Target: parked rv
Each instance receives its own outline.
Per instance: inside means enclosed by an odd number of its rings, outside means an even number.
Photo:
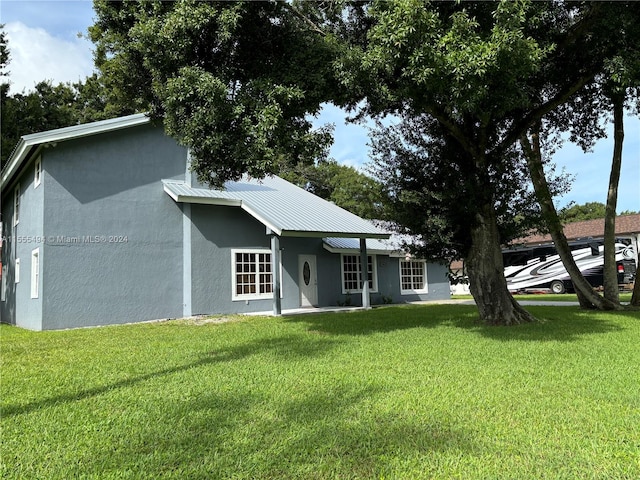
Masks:
[[[503,250],[503,256],[508,289],[512,292],[524,292],[537,289],[548,289],[557,294],[574,291],[572,282],[553,244],[521,247]],[[570,243],[573,257],[579,269],[592,286],[596,288],[603,285],[604,248],[601,239]],[[633,246],[625,244],[621,239],[615,243],[618,280],[620,286],[627,285],[634,281],[636,273],[636,254]]]

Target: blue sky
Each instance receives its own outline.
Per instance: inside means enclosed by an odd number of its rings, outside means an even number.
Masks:
[[[93,73],[92,43],[82,37],[93,22],[92,2],[84,0],[67,1],[53,0],[0,0],[0,22],[5,24],[11,55],[10,71],[11,93],[31,90],[41,80],[48,79],[54,82],[76,82]],[[607,138],[597,143],[592,152],[585,153],[578,147],[567,142],[553,157],[557,166],[575,177],[571,191],[557,201],[558,206],[563,206],[572,201],[579,204],[594,201],[605,203],[612,152],[612,138]],[[345,113],[332,106],[327,106],[317,120],[318,124],[335,123],[335,142],[330,155],[341,163],[361,168],[368,160],[368,133],[365,127],[345,123]],[[640,211],[640,120],[636,117],[625,117],[625,141],[617,211],[629,210]]]

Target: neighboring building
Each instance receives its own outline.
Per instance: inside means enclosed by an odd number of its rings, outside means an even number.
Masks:
[[[568,241],[591,239],[604,239],[604,219],[589,220],[569,223],[565,225],[563,231]],[[640,252],[640,214],[616,216],[615,232],[616,238],[627,239],[636,252]],[[551,235],[533,234],[513,241],[512,245],[524,245],[528,246],[552,243]]]
[[[583,241],[591,239],[596,240],[602,240],[604,237],[604,219],[589,220],[569,223],[565,225],[563,230],[566,237],[569,242]],[[635,252],[640,252],[640,214],[630,214],[632,215],[617,216],[615,232],[617,239],[621,239],[626,244],[631,246]],[[553,240],[549,234],[533,234],[526,237],[522,237],[511,242],[514,248],[553,244]],[[465,278],[464,265],[462,261],[451,262],[450,268],[453,276],[459,278]],[[452,293],[457,294],[464,294],[469,293],[469,288],[468,283],[461,282],[452,286]],[[638,258],[636,254],[636,268],[638,265]]]
[[[141,114],[24,136],[9,159],[1,178],[3,236],[2,252],[1,321],[30,329],[41,330],[103,325],[205,314],[275,311],[309,306],[356,305],[449,298],[449,286],[445,266],[408,258],[385,242],[390,235],[360,218],[277,177],[228,183],[222,192],[198,184],[188,169],[188,152]],[[359,275],[362,258],[366,258],[370,280],[363,286]]]

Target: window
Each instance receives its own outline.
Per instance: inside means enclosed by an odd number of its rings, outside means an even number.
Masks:
[[[2,269],[2,273],[1,271],[2,276],[1,283],[0,300],[4,302],[6,299],[7,279],[6,281],[7,273],[7,266],[3,264]]]
[[[428,293],[428,288],[426,270],[426,262],[422,260],[400,260],[400,272],[401,294]]]
[[[350,255],[342,254],[342,293],[362,292],[361,277],[361,255]],[[375,256],[367,256],[369,288],[370,292],[377,292],[377,276]]]
[[[39,297],[39,285],[40,269],[39,248],[37,248],[32,251],[31,262],[31,298],[34,299]]]
[[[41,156],[38,156],[36,160],[35,161],[34,184],[34,188],[38,187],[39,186],[41,182],[42,172],[42,161]]]
[[[20,279],[20,260],[18,257],[15,262],[15,271],[14,273],[15,283],[19,283]]]
[[[20,195],[20,184],[17,184],[14,191],[14,225],[17,225],[19,222],[19,217]]]
[[[232,250],[233,289],[232,300],[260,299],[273,298],[273,280],[271,260],[271,252],[268,250]]]

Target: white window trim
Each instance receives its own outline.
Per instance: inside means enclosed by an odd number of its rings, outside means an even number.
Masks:
[[[38,156],[35,161],[34,166],[34,188],[36,188],[41,184],[42,178],[42,160],[41,156]]]
[[[273,292],[261,294],[259,292],[254,294],[236,294],[236,263],[235,259],[237,253],[260,254],[267,254],[271,255],[272,253],[270,249],[231,249],[231,281],[232,301],[264,300],[273,298]],[[281,256],[279,265],[280,273],[280,279],[282,279],[282,258]],[[283,298],[283,290],[281,287],[280,297]],[[256,272],[257,275],[260,272]]]
[[[398,263],[400,287],[401,295],[422,294],[428,293],[428,280],[427,263],[425,260],[415,259],[407,259],[401,258]],[[423,265],[424,288],[420,289],[402,289],[402,262],[422,263]]]
[[[39,298],[39,287],[41,271],[41,267],[40,248],[35,248],[37,249],[32,250],[31,257],[31,298],[35,299]]]
[[[20,282],[20,260],[18,257],[15,261],[14,279],[16,284]]]
[[[14,192],[14,205],[13,203],[14,210],[13,215],[14,213],[14,219],[13,223],[15,225],[13,226],[18,225],[19,221],[20,195],[20,188],[21,186],[19,182],[15,187]]]
[[[347,256],[356,256],[359,263],[361,257],[360,253],[355,254],[351,253],[352,254],[343,253],[340,257],[341,279],[340,278],[342,294],[362,293],[361,280],[359,282],[360,286],[356,289],[346,289],[345,286],[344,257]],[[372,269],[372,288],[370,289],[370,293],[378,293],[378,286],[377,263],[376,255],[370,254],[366,256],[371,257]]]
[[[4,302],[6,301],[7,279],[7,274],[8,270],[7,265],[3,265],[2,268],[2,278],[1,282],[0,301]]]

